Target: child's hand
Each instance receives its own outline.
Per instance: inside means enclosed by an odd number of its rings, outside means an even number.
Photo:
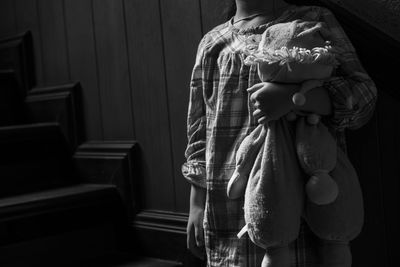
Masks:
[[[204,232],[203,227],[204,209],[200,208],[195,209],[191,208],[189,215],[187,229],[187,248],[197,257],[204,260],[204,253],[205,255],[204,246]]]
[[[197,257],[204,260],[205,256],[204,239],[204,234],[203,223],[205,202],[205,198],[206,194],[205,189],[192,185],[191,189],[190,200],[190,208],[188,221],[187,228],[187,248]]]
[[[292,99],[293,94],[298,91],[300,86],[296,84],[284,84],[278,83],[262,82],[251,87],[247,90],[250,95],[251,93],[250,99],[256,109],[253,113],[253,115],[260,124],[279,119],[280,118],[288,113],[295,108]]]

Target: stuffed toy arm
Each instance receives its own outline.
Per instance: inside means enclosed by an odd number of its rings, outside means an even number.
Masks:
[[[323,84],[323,80],[308,80],[304,82],[303,82],[299,91],[293,95],[292,100],[295,105],[300,107],[304,105],[306,101],[306,93],[312,89],[319,88],[321,88]],[[321,116],[317,114],[313,113],[307,113],[292,111],[286,115],[287,120],[290,121],[295,121],[298,117],[298,115],[306,117],[307,121],[310,125],[317,125],[320,121]]]

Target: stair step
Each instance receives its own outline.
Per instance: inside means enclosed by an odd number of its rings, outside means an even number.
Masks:
[[[0,171],[2,178],[0,181],[0,197],[4,197],[38,191],[72,184],[77,182],[72,173],[72,154],[64,135],[57,123],[36,123],[34,124],[29,124],[0,127]]]
[[[125,253],[115,253],[113,254],[100,256],[97,258],[87,260],[75,263],[73,266],[84,267],[180,267],[184,266],[181,263],[167,260],[147,257],[143,257],[135,258]]]
[[[83,112],[83,108],[81,105],[81,96],[82,90],[79,83],[73,82],[75,83],[61,84],[55,86],[37,87],[30,90],[25,99],[27,118],[30,122],[58,122],[71,146],[74,149],[85,140],[84,136],[85,136],[83,129],[84,123],[82,120],[84,115]]]
[[[0,142],[5,143],[11,141],[17,141],[23,138],[23,140],[36,140],[37,138],[44,139],[43,136],[45,137],[49,136],[50,137],[56,136],[58,137],[61,132],[58,123],[54,122],[46,122],[42,123],[34,123],[30,124],[16,125],[6,126],[0,127]]]
[[[36,158],[40,156],[50,156],[52,157],[61,155],[71,157],[72,153],[59,124],[55,122],[48,122],[46,123],[38,123],[6,126],[0,127],[0,165],[5,165],[6,163],[20,161],[24,159],[34,160]]]
[[[85,259],[89,257],[93,257],[115,251],[116,241],[114,227],[110,224],[102,223],[88,227],[82,228],[33,239],[11,244],[4,246],[0,246],[0,267],[74,267],[79,266],[77,259]],[[80,266],[86,267],[84,264]]]
[[[35,85],[35,77],[33,49],[32,35],[28,32],[0,39],[0,69],[13,69],[16,74],[17,81],[22,92],[24,94],[29,90]]]
[[[50,256],[43,255],[43,259],[32,258],[28,262],[21,259],[17,259],[13,261],[6,261],[0,262],[2,267],[55,267],[53,266],[62,267],[183,267],[182,263],[176,262],[153,258],[128,259],[125,257],[113,259],[101,257],[97,259],[91,260],[77,261],[72,260],[64,255],[60,255],[58,259],[52,258],[54,259],[49,260]]]
[[[115,225],[121,222],[123,209],[120,196],[115,186],[111,185],[83,184],[79,185],[10,197],[0,199],[0,245],[4,245],[56,234],[63,232],[92,227],[97,224],[107,222]]]
[[[24,96],[20,92],[17,82],[16,77],[14,70],[11,69],[7,70],[0,70],[0,126],[24,123],[22,122],[25,120],[24,107]]]
[[[116,263],[105,266],[114,267],[175,267],[182,266],[182,264],[175,262],[158,259],[150,258],[142,258],[144,259],[134,260],[130,262],[120,263]],[[102,265],[95,265],[100,267]]]
[[[111,196],[114,197],[118,194],[116,187],[112,185],[88,184],[80,184],[78,185],[48,190],[0,199],[0,221],[9,220],[16,216],[24,216],[28,213],[32,214],[34,212],[38,211],[43,212],[44,210],[65,209],[65,205],[69,205],[71,207],[78,205],[80,206],[85,205],[90,205],[91,201],[98,201],[102,199],[106,199]]]

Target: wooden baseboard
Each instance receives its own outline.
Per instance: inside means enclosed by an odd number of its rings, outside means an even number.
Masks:
[[[143,255],[158,258],[171,260],[179,262],[188,267],[205,266],[205,262],[196,259],[186,248],[186,228],[188,217],[187,213],[177,213],[168,211],[148,210],[143,210],[137,214],[132,224],[134,238]]]
[[[177,213],[165,211],[150,210],[146,210],[140,212],[137,214],[133,223],[133,227],[139,229],[143,229],[162,232],[168,232],[183,236],[186,236],[186,227],[187,223],[188,215],[184,213]]]
[[[134,229],[134,234],[136,242],[140,247],[141,252],[143,255],[152,257],[172,260],[182,262],[187,252],[186,249],[186,229],[187,215],[183,214],[164,211],[145,210],[138,213],[132,225]]]

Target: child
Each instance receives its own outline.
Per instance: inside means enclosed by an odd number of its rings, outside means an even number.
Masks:
[[[325,22],[335,38],[345,50],[339,59],[340,67],[334,77],[325,82],[322,89],[312,90],[307,94],[307,102],[300,110],[327,116],[328,125],[337,135],[338,144],[344,148],[343,129],[348,128],[357,128],[364,124],[371,116],[376,98],[376,88],[360,65],[353,48],[343,31],[333,16],[328,10],[318,7],[301,7],[289,5],[281,0],[236,0],[236,14],[231,20],[215,28],[204,36],[200,43],[191,81],[188,117],[188,144],[185,154],[187,161],[182,168],[184,176],[192,183],[188,227],[188,248],[201,258],[205,247],[208,266],[260,266],[265,252],[255,246],[246,238],[238,239],[236,235],[244,225],[243,199],[229,200],[226,195],[227,184],[235,168],[235,153],[242,140],[257,126],[257,121],[266,117],[270,120],[279,120],[292,109],[291,96],[299,90],[300,85],[294,84],[260,83],[256,67],[245,65],[240,55],[244,45],[242,37],[250,34],[261,33],[268,27],[277,23],[299,19]],[[298,239],[290,244],[290,253],[288,260],[291,266],[320,266],[316,259],[315,250],[317,239],[309,230],[306,225],[302,223]],[[247,89],[255,85],[259,89],[253,94],[248,94]]]

